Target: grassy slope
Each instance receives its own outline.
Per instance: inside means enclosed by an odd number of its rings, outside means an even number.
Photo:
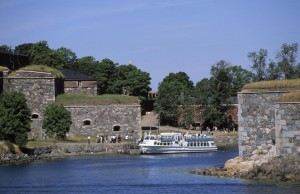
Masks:
[[[124,95],[109,95],[109,94],[93,96],[69,94],[65,94],[57,96],[56,101],[57,104],[61,104],[66,106],[77,105],[100,105],[119,104],[139,104],[140,102],[139,98],[137,97],[130,96]]]
[[[243,89],[242,93],[253,92],[261,92],[280,91],[293,91],[283,95],[279,100],[279,101],[284,102],[300,102],[300,79],[293,79],[291,80],[279,80],[269,81],[255,82],[248,84],[243,87]]]
[[[276,91],[285,91],[296,90],[300,90],[300,79],[295,79],[291,80],[279,80],[269,81],[255,82],[248,84],[243,87],[242,93],[245,92],[257,92]]]

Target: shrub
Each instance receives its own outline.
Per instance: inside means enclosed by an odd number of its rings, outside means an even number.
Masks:
[[[9,141],[16,144],[20,147],[26,146],[27,140],[27,133],[30,132],[30,121],[31,123],[30,114],[30,110],[27,106],[25,96],[20,93],[15,92],[11,93],[5,94],[0,97],[0,138],[5,139],[3,140]]]
[[[50,104],[51,105],[47,106],[44,112],[44,118],[43,123],[42,125],[45,130],[46,128],[46,134],[50,137],[54,137],[58,139],[65,139],[67,131],[68,132],[69,132],[71,124],[72,124],[71,117],[71,113],[63,106],[62,105]]]
[[[16,153],[15,147],[14,147],[13,143],[12,143],[9,141],[5,141],[5,143],[11,153]]]

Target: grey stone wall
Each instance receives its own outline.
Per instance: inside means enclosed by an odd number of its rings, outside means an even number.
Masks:
[[[21,70],[17,71],[15,76],[8,76],[4,77],[3,82],[3,92],[20,92],[24,94],[27,100],[27,104],[31,111],[32,115],[35,115],[36,117],[32,119],[31,129],[32,127],[33,136],[36,136],[37,133],[39,133],[42,126],[43,112],[47,105],[55,102],[56,89],[55,86],[55,77],[48,73],[44,72],[24,71]]]
[[[74,88],[76,87],[71,88],[71,87],[69,88],[64,88],[64,93],[67,94],[77,94],[92,95],[97,95],[97,89],[96,87],[90,88],[92,87],[80,87]]]
[[[276,118],[275,117],[276,145],[276,150],[278,154],[284,154],[282,155],[290,154],[295,155],[300,158],[300,102],[297,103],[282,103],[276,104],[276,108],[275,112]]]
[[[238,111],[239,133],[239,155],[243,157],[247,157],[251,156],[253,151],[257,149],[266,149],[272,145],[275,138],[275,103],[285,92],[269,92],[267,93],[238,93]]]
[[[96,106],[65,106],[71,112],[72,118],[72,122],[71,129],[69,133],[70,136],[90,136],[94,139],[97,135],[102,136],[120,136],[122,139],[126,136],[132,137],[135,139],[140,139],[141,135],[141,114],[140,105],[100,105]]]

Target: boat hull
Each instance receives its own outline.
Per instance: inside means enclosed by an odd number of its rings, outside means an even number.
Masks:
[[[190,147],[172,146],[141,146],[141,152],[144,154],[166,154],[185,153],[197,153],[210,152],[217,151],[217,147]]]

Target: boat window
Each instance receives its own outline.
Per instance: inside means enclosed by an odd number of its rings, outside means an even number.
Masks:
[[[155,140],[155,137],[153,136],[150,137],[151,140]]]

